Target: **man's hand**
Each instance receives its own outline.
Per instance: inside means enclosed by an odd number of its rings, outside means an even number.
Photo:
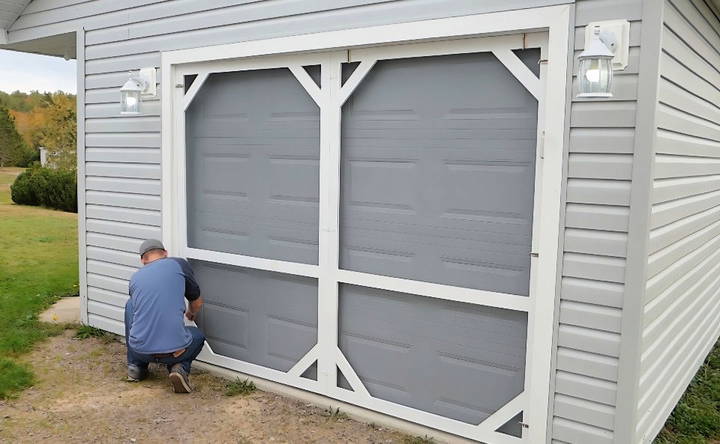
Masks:
[[[190,302],[185,312],[185,315],[188,320],[193,321],[196,319],[197,315],[200,311],[203,304],[202,296]]]

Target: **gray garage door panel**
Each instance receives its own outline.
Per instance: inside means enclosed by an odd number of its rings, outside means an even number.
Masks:
[[[318,256],[319,134],[319,109],[288,69],[265,70],[211,74],[196,96],[186,114],[188,233],[189,247],[281,260],[317,264]]]
[[[370,72],[343,108],[341,184],[341,268],[459,286],[524,295],[528,295],[537,121],[537,101],[491,53],[473,54],[380,61]],[[526,63],[537,62],[538,51],[519,53]]]
[[[233,358],[282,371],[287,371],[317,343],[317,281],[313,279],[192,260],[192,265],[201,288],[205,304],[198,322],[214,352]]]
[[[340,345],[341,349],[371,394],[375,397],[470,423],[477,424],[522,392],[524,383],[527,313],[478,306],[344,284],[340,287]]]

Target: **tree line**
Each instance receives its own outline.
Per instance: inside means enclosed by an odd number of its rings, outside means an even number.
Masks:
[[[76,104],[75,95],[59,91],[54,93],[34,91],[27,93],[17,91],[10,93],[0,92],[0,166],[11,166],[28,167],[39,160],[39,147],[45,147],[48,151],[48,162],[61,169],[74,169],[76,165]]]

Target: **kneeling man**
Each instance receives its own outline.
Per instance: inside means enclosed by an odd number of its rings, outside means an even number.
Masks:
[[[196,327],[186,327],[183,318],[194,320],[203,303],[198,286],[189,263],[185,259],[167,257],[167,252],[160,240],[148,239],[141,244],[139,251],[141,261],[144,266],[133,274],[129,287],[130,297],[125,308],[125,321],[128,368],[128,380],[139,381],[147,377],[149,362],[156,362],[168,366],[169,378],[176,393],[191,393],[189,378],[192,362],[200,352],[204,344],[205,338],[202,332]],[[183,296],[190,302],[187,311],[183,300]]]

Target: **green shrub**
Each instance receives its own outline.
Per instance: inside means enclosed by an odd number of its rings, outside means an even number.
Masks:
[[[35,170],[33,169],[28,169],[17,176],[17,177],[11,187],[11,198],[15,203],[23,205],[40,205],[37,194],[36,186],[31,183],[33,174]]]
[[[69,212],[77,212],[77,196],[76,173],[72,170],[40,168],[35,167],[27,170],[19,175],[11,187],[11,196],[13,201],[18,204],[29,205],[38,205]]]

